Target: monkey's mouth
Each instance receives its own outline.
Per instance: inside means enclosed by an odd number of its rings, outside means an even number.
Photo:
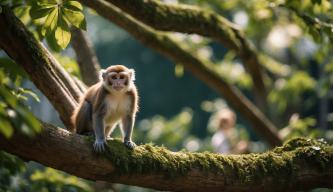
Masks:
[[[119,91],[123,89],[123,86],[113,86],[113,90],[114,89],[117,91]]]

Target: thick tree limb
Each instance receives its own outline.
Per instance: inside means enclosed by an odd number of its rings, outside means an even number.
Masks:
[[[226,47],[236,52],[244,64],[252,79],[254,86],[254,93],[257,99],[257,103],[264,109],[266,98],[266,92],[262,67],[259,61],[257,51],[245,37],[239,29],[225,18],[213,12],[201,9],[195,6],[192,6],[180,4],[173,5],[164,3],[156,0],[106,0],[128,13],[140,21],[158,30],[182,32],[187,33],[194,33],[213,38],[215,40],[219,42]]]
[[[61,65],[46,48],[41,44],[41,45],[44,49],[45,53],[50,56],[50,63],[52,66],[52,67],[62,82],[66,87],[69,91],[69,95],[75,98],[76,103],[82,95],[83,93],[77,85],[75,81],[73,80],[71,76]]]
[[[61,70],[59,63],[55,59],[34,37],[26,28],[15,16],[8,7],[2,7],[2,11],[0,15],[0,47],[17,63],[22,66],[36,86],[49,100],[58,112],[61,119],[67,128],[72,128],[69,118],[76,105],[76,100],[78,96],[73,93],[75,84],[71,83],[65,83],[61,80],[68,80],[68,75],[66,78],[66,71]]]
[[[143,24],[138,22],[133,18],[112,5],[103,1],[93,0],[95,1],[85,0],[78,0],[93,9],[100,15],[120,26],[144,44],[150,47],[174,61],[176,63],[183,64],[188,70],[223,96],[235,109],[243,114],[252,125],[257,134],[261,136],[272,146],[280,145],[281,141],[278,136],[276,127],[235,87],[227,83],[213,68],[213,64],[208,61],[204,61],[188,51],[185,47],[171,39],[166,33],[156,31],[149,27]]]
[[[80,29],[74,28],[71,30],[72,34],[71,44],[76,54],[78,64],[79,64],[81,76],[83,81],[86,85],[90,86],[98,82],[99,80],[99,74],[100,66],[98,62],[98,60],[93,48],[92,44],[89,39],[86,33]]]
[[[121,141],[109,141],[109,151],[104,154],[99,155],[92,153],[92,146],[93,140],[86,137],[71,133],[65,130],[42,122],[44,131],[34,139],[17,133],[9,140],[0,136],[0,149],[28,160],[32,160],[77,176],[82,178],[134,185],[162,190],[181,191],[287,191],[306,190],[318,187],[333,187],[333,147],[319,141],[302,139],[293,140],[283,146],[262,154],[234,155],[222,155],[206,153],[172,152],[164,148],[148,145],[140,145],[133,151],[126,149]]]
[[[79,89],[81,93],[85,93],[85,92],[87,88],[87,87],[81,80],[76,77],[73,77],[73,81],[74,81],[76,85]]]

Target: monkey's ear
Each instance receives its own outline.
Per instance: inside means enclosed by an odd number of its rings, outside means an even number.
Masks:
[[[136,80],[135,79],[135,70],[133,69],[129,69],[129,72],[131,76],[132,81]]]
[[[103,81],[105,79],[107,71],[105,69],[101,69],[100,72],[99,77],[100,81]]]

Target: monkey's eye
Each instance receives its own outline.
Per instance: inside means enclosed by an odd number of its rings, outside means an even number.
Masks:
[[[110,77],[114,80],[117,79],[116,75],[114,75]]]
[[[120,79],[124,79],[125,77],[125,76],[121,74],[120,77]]]

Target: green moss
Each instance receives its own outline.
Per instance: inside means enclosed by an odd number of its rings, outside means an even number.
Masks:
[[[173,152],[168,150],[164,147],[155,146],[152,144],[146,144],[138,146],[133,150],[127,149],[120,140],[108,141],[108,149],[104,155],[115,165],[116,169],[115,174],[122,174],[129,173],[133,174],[138,173],[158,173],[163,174],[167,177],[172,177],[186,174],[190,170],[195,169],[203,172],[221,174],[225,175],[226,182],[237,180],[241,183],[256,182],[261,183],[262,179],[268,177],[277,181],[277,183],[281,182],[285,182],[291,179],[295,173],[300,170],[301,166],[308,166],[317,169],[322,169],[329,164],[333,162],[333,147],[317,140],[311,140],[300,138],[288,142],[283,146],[261,154],[231,155],[223,155],[206,152],[200,153],[193,153],[184,151],[178,152]]]
[[[206,152],[202,153],[178,152],[172,152],[163,147],[154,146],[150,144],[141,145],[135,148],[135,150],[128,150],[119,139],[108,143],[109,148],[105,154],[108,159],[117,167],[117,173],[121,174],[130,172],[133,173],[162,172],[166,174],[166,176],[173,176],[177,174],[184,174],[193,168],[197,168],[201,170],[209,170],[213,169],[221,171],[223,168],[221,165],[221,161],[219,161],[220,155],[210,153]]]
[[[306,166],[311,168],[323,170],[329,164],[333,162],[332,153],[333,155],[333,148],[325,143],[321,141],[309,139],[302,138],[298,138],[290,141],[281,147],[276,148],[270,151],[260,154],[252,154],[240,156],[238,160],[234,159],[237,169],[239,178],[245,183],[249,181],[255,180],[260,181],[260,179],[264,178],[269,176],[277,182],[287,181],[293,178],[293,175],[303,168],[305,168],[301,166]]]
[[[318,147],[323,147],[327,146],[327,143],[322,139],[317,140],[313,139],[305,138],[296,138],[288,141],[282,146],[281,147],[277,147],[273,150],[275,153],[279,153],[287,151],[291,151],[301,147],[309,147],[311,146],[315,148]]]

